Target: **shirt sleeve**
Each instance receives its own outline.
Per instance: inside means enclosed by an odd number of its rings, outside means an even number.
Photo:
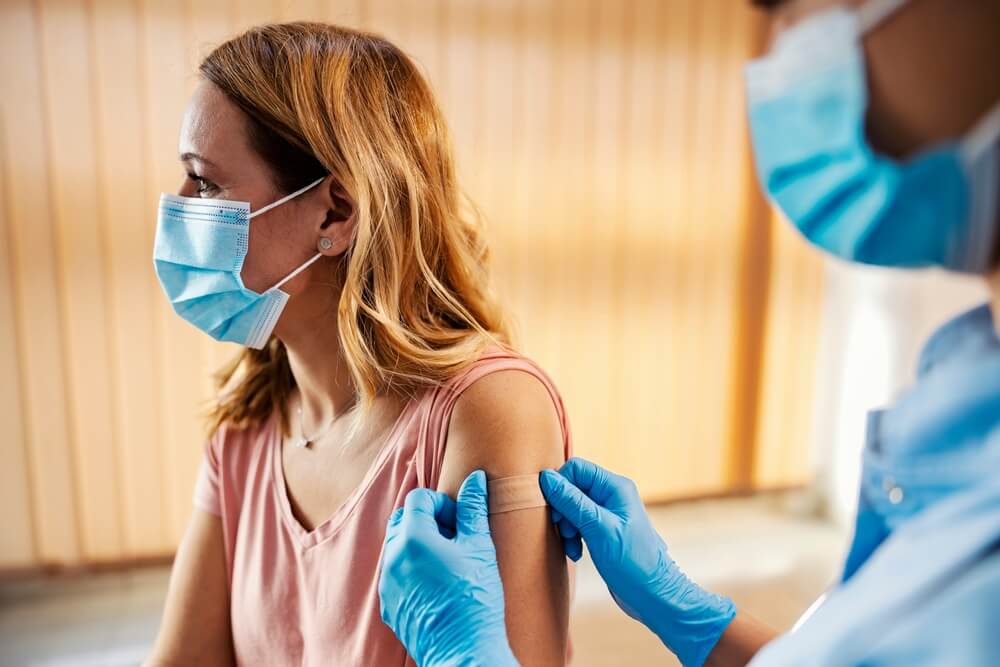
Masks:
[[[219,429],[208,442],[205,448],[205,453],[198,472],[193,498],[193,504],[196,508],[216,516],[221,516],[222,512],[220,497],[220,469],[221,447],[223,439],[222,429]]]
[[[997,618],[1000,613],[1000,547],[993,547],[990,553],[978,562],[970,563],[957,581],[936,592],[934,597],[910,608],[900,610],[888,619],[889,626],[878,631],[879,643],[863,663],[891,667],[917,667],[941,665],[995,665],[1000,651],[1000,635],[997,631]]]

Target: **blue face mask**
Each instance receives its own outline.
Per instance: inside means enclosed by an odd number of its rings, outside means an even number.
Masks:
[[[862,37],[903,5],[907,0],[871,0],[852,12],[840,7],[812,17],[780,34],[769,55],[746,66],[746,76],[750,127],[757,169],[765,191],[808,240],[828,252],[845,260],[890,267],[919,267],[935,265],[958,271],[980,273],[989,269],[998,223],[998,191],[1000,187],[1000,105],[993,109],[964,139],[934,147],[902,163],[879,154],[867,143],[865,127],[868,93]]]
[[[292,199],[322,182],[322,178],[250,214],[250,203],[226,200],[194,198],[167,194],[161,194],[154,250],[154,267],[164,292],[178,315],[217,340],[233,342],[258,349],[266,344],[289,297],[280,287],[321,257],[321,253],[316,254],[264,293],[257,293],[244,286],[240,273],[248,250],[250,220]]]

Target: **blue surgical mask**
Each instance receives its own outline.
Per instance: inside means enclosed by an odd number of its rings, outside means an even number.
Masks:
[[[321,253],[316,254],[262,294],[254,292],[243,285],[241,272],[248,249],[250,220],[294,198],[322,182],[322,178],[250,214],[249,202],[185,197],[163,193],[160,198],[154,252],[154,265],[160,283],[175,312],[216,340],[232,342],[258,349],[266,344],[290,296],[279,288],[321,257]]]
[[[965,138],[932,147],[903,162],[879,154],[867,143],[865,123],[869,97],[862,37],[906,4],[907,0],[870,0],[855,10],[836,8],[811,17],[781,34],[768,55],[747,65],[746,76],[750,126],[757,169],[762,185],[774,202],[809,241],[833,255],[851,261],[889,267],[939,266],[960,272],[981,273],[989,269],[998,225],[998,191],[1000,187],[1000,105],[994,108]]]

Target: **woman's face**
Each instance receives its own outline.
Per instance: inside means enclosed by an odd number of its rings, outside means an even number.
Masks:
[[[870,99],[867,117],[868,142],[879,152],[898,158],[904,158],[940,142],[961,138],[1000,101],[1000,2],[993,0],[910,0],[889,19],[867,35],[864,41]],[[833,7],[860,7],[869,0],[788,0],[772,11],[771,39],[806,18]],[[1000,242],[994,254],[1000,259]],[[996,224],[1000,226],[999,209]]]
[[[277,189],[270,168],[250,145],[248,133],[249,125],[246,115],[213,84],[202,81],[192,96],[183,119],[179,141],[180,158],[187,174],[178,193],[184,196],[243,201],[249,202],[251,213],[288,194]],[[281,205],[250,220],[249,248],[241,274],[247,288],[259,292],[267,290],[317,253],[321,237],[334,237],[338,229],[327,224],[331,208],[329,180]],[[294,295],[299,276],[281,288]],[[337,255],[345,249],[341,245],[335,244],[323,254]]]

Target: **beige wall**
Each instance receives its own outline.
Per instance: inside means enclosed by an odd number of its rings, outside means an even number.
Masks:
[[[157,194],[177,188],[176,133],[199,57],[212,45],[250,24],[273,20],[318,19],[371,28],[396,40],[424,66],[451,120],[465,185],[489,218],[498,287],[519,321],[523,348],[550,370],[565,393],[580,453],[637,478],[647,499],[664,499],[802,482],[809,475],[806,454],[819,287],[818,263],[774,224],[753,189],[742,113],[741,66],[760,34],[749,11],[733,0],[356,0],[349,2],[118,0],[4,0],[0,9],[0,230],[0,502],[6,518],[0,536],[0,567],[109,561],[170,553],[183,529],[203,436],[197,413],[210,392],[209,372],[230,353],[175,317],[158,291],[150,262]]]

